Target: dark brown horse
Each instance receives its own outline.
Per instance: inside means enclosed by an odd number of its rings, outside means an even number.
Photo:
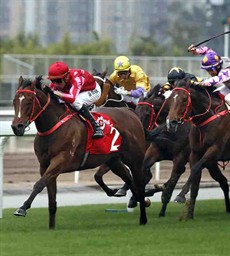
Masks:
[[[176,86],[168,100],[169,108],[170,108],[167,119],[167,126],[169,130],[175,130],[180,125],[187,121],[193,122],[191,128],[189,135],[189,139],[191,150],[190,157],[191,173],[187,182],[188,186],[191,190],[189,203],[186,206],[182,219],[193,219],[196,198],[198,193],[202,169],[207,168],[213,170],[216,176],[219,172],[217,164],[218,161],[226,161],[230,159],[230,131],[228,128],[230,125],[230,116],[226,107],[221,98],[215,93],[213,93],[213,88],[202,88],[193,86],[190,82],[191,81],[182,80],[177,81]],[[225,177],[225,183],[222,184],[222,188],[225,192],[225,199],[226,211],[230,214],[229,193],[229,186]]]
[[[165,160],[169,160],[173,161],[173,167],[171,175],[166,183],[161,187],[157,186],[153,189],[149,191],[147,195],[149,196],[153,195],[158,192],[162,191],[162,207],[160,211],[159,216],[165,216],[167,205],[171,198],[174,189],[180,177],[185,171],[185,166],[188,161],[189,151],[188,139],[187,134],[191,126],[181,127],[177,133],[169,133],[166,129],[165,124],[166,118],[168,114],[168,106],[164,96],[162,92],[162,87],[158,84],[148,93],[146,97],[141,98],[135,111],[141,120],[146,131],[147,139],[149,143],[149,146],[146,152],[145,157],[144,163],[145,169],[149,169],[157,162]]]
[[[168,180],[163,186],[164,187],[162,195],[162,207],[158,216],[165,216],[166,208],[171,198],[172,193],[180,177],[185,171],[185,166],[189,159],[190,149],[188,135],[192,125],[188,122],[183,125],[179,126],[175,133],[167,131],[164,124],[168,113],[168,104],[164,96],[161,92],[161,88],[158,84],[148,93],[147,97],[141,99],[135,111],[141,119],[144,126],[147,130],[157,126],[159,126],[148,133],[148,141],[151,142],[149,147],[145,155],[144,168],[149,168],[157,162],[164,160],[173,160],[173,167],[170,178]],[[208,170],[213,179],[219,182],[224,194],[226,203],[226,207],[227,209],[229,204],[228,187],[227,180],[222,174],[216,162],[213,166],[209,166]],[[188,187],[186,183],[179,195],[174,199],[178,202],[185,202],[185,194],[187,193]],[[153,194],[162,190],[158,187],[152,190]],[[151,191],[149,191],[149,196],[151,195]]]
[[[92,73],[94,77],[98,83],[101,87],[102,91],[102,94],[100,98],[95,104],[98,107],[126,107],[130,108],[135,109],[135,105],[127,103],[123,100],[123,96],[120,95],[115,93],[115,90],[121,85],[117,84],[113,84],[107,77],[106,79],[107,70],[103,71],[102,73],[97,71],[94,69],[93,73]]]
[[[103,116],[102,120],[107,117],[110,119],[113,125],[108,120],[101,124],[109,129],[114,138],[109,153],[87,154],[92,148],[87,144],[89,131],[86,123],[70,108],[65,104],[60,104],[57,99],[48,87],[42,90],[40,78],[36,78],[34,81],[24,80],[20,77],[17,91],[14,100],[15,115],[12,124],[12,128],[16,136],[23,136],[26,129],[33,120],[39,133],[35,136],[34,147],[40,166],[40,171],[41,177],[35,184],[32,192],[29,197],[20,208],[16,210],[14,214],[18,216],[25,216],[37,194],[47,187],[49,202],[49,228],[54,229],[55,225],[56,206],[57,178],[61,173],[72,172],[72,171],[90,169],[105,164],[117,175],[128,184],[135,197],[140,203],[140,224],[147,224],[146,212],[144,199],[145,187],[143,180],[143,161],[146,147],[144,129],[139,119],[135,113],[129,109],[125,108],[98,108],[95,112]],[[121,136],[121,146],[113,144],[118,140],[117,136]],[[126,172],[124,164],[128,166],[132,173]],[[107,127],[106,123],[110,123]]]

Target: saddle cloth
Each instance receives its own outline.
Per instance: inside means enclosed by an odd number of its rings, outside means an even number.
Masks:
[[[87,141],[86,152],[92,154],[109,154],[120,150],[121,142],[122,142],[122,138],[119,132],[114,126],[113,121],[106,115],[101,113],[91,112],[95,119],[98,123],[104,133],[104,137],[102,138],[92,139],[93,131],[93,129],[90,123],[86,120],[87,124],[86,126],[88,131],[88,137]]]

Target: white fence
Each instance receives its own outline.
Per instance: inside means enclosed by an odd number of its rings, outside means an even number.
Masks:
[[[31,55],[9,54],[5,54],[2,58],[2,74],[0,77],[0,104],[10,104],[16,91],[19,76],[21,75],[25,77],[33,77],[39,75],[46,75],[50,64],[56,61],[64,61],[71,67],[77,67],[85,69],[91,72],[95,69],[98,71],[102,71],[108,68],[108,77],[112,72],[114,59],[118,56],[110,56],[106,55],[102,56],[88,55]],[[202,57],[198,56],[184,57],[166,57],[158,56],[160,57],[138,56],[130,56],[131,63],[140,65],[149,77],[152,87],[158,83],[164,83],[169,69],[175,66],[178,66],[182,68],[187,72],[192,73],[200,77],[208,76],[204,71],[200,69],[200,61]]]
[[[14,136],[14,134],[11,128],[11,121],[0,121],[0,218],[2,218],[3,200],[3,168],[4,148],[7,141],[10,136]],[[31,135],[29,136],[36,135],[37,131],[34,123],[33,122],[30,126],[30,130],[28,130],[25,134],[26,136]],[[0,111],[0,116],[2,117],[6,116],[7,117],[12,116],[14,115],[14,111]]]

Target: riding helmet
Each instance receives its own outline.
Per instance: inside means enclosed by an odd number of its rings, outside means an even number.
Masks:
[[[204,57],[202,61],[201,69],[209,70],[213,69],[214,71],[218,65],[220,65],[219,69],[221,68],[223,61],[220,56],[215,53],[217,52],[212,51],[210,52],[208,52]]]
[[[114,61],[114,69],[119,72],[120,71],[127,71],[129,70],[131,65],[129,59],[125,56],[121,56],[117,57]]]
[[[52,64],[51,64],[48,70],[48,79],[60,79],[65,78],[69,71],[69,69],[68,65],[63,62],[56,62]]]
[[[183,79],[185,76],[186,75],[184,71],[179,67],[173,67],[173,68],[169,70],[167,77],[168,81],[171,85],[174,84],[175,80],[178,79]]]

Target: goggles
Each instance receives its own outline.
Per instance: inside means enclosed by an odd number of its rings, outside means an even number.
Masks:
[[[125,75],[129,74],[129,71],[120,71],[117,73],[119,77],[123,75]]]
[[[63,82],[63,79],[51,79],[51,82],[55,84],[59,84]]]

